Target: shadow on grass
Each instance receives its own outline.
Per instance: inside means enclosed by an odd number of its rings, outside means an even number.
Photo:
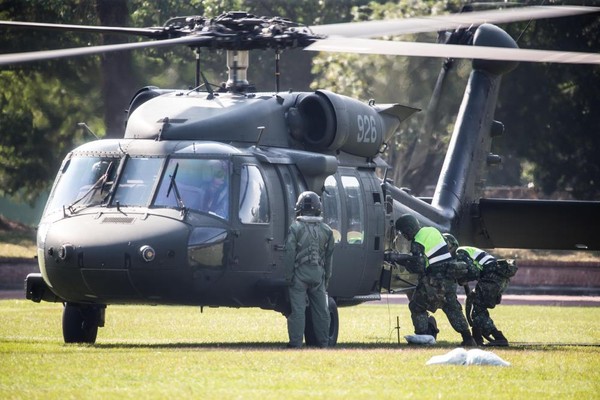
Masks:
[[[316,350],[330,351],[341,350],[407,350],[440,349],[453,349],[461,346],[457,343],[445,342],[439,342],[435,345],[413,345],[405,343],[363,343],[353,342],[339,343],[335,346],[327,349],[322,349],[315,347],[305,346],[301,349],[287,349],[287,343],[277,342],[212,342],[208,343],[190,342],[174,342],[172,343],[98,343],[92,346],[101,349],[193,349],[216,350],[245,350],[250,351],[257,350],[261,351],[268,350],[287,350],[291,351]],[[529,350],[534,349],[540,351],[552,351],[558,348],[573,347],[600,347],[600,343],[517,343],[512,344],[508,347],[483,347],[484,350],[493,351],[501,349],[508,350]]]
[[[323,349],[317,347],[305,346],[301,349],[287,349],[287,343],[279,342],[212,342],[208,343],[192,342],[174,342],[172,343],[98,343],[93,346],[97,348],[118,349],[138,348],[157,349],[182,349],[233,350],[287,350],[291,351],[298,350],[320,350],[369,349],[397,349],[402,347],[396,344],[378,343],[348,343],[338,344],[334,347]]]

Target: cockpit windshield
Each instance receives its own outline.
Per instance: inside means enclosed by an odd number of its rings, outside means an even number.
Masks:
[[[157,207],[193,210],[208,213],[224,219],[229,219],[230,180],[231,162],[224,159],[212,159],[170,158],[166,164],[164,157],[93,157],[75,155],[65,162],[58,180],[51,195],[45,214],[63,210],[75,213],[84,208],[95,206],[148,207],[154,197],[153,207]],[[156,184],[160,177],[160,184]]]
[[[60,177],[54,189],[46,209],[46,213],[51,213],[58,210],[62,210],[64,206],[72,211],[78,208],[104,204],[108,201],[109,195],[117,173],[119,161],[121,161],[117,158],[105,157],[84,157],[74,156],[63,164]]]
[[[157,207],[181,207],[211,214],[227,220],[229,216],[230,172],[230,162],[222,159],[195,159],[171,158],[163,175],[154,204]]]
[[[133,157],[128,159],[118,180],[118,184],[112,202],[113,205],[119,204],[119,206],[148,206],[155,183],[159,175],[161,167],[165,158],[153,158]]]

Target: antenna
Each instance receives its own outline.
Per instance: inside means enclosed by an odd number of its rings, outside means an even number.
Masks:
[[[78,127],[82,129],[83,132],[86,132],[90,134],[98,140],[99,140],[99,138],[89,127],[86,123],[82,122],[81,122],[77,124]]]
[[[276,93],[279,93],[280,89],[280,53],[279,49],[276,49],[275,54],[275,68],[276,88]]]
[[[194,49],[196,60],[196,66],[195,87],[197,91],[200,85],[200,77],[201,73],[200,64],[200,51],[199,47]]]
[[[265,127],[263,126],[258,126],[257,129],[259,130],[259,134],[257,139],[255,147],[258,147],[260,141],[263,133],[264,133]]]

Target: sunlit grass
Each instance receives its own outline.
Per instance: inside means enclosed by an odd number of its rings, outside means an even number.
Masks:
[[[333,399],[412,398],[512,398],[566,398],[589,399],[598,398],[600,377],[600,308],[521,306],[499,306],[492,314],[500,328],[512,342],[520,343],[506,349],[493,349],[494,353],[511,363],[511,367],[471,366],[425,366],[431,356],[444,354],[456,347],[460,340],[441,312],[436,313],[440,329],[440,345],[426,348],[408,347],[402,336],[412,333],[407,305],[365,305],[340,309],[340,334],[337,348],[324,350],[308,349],[297,351],[283,349],[287,339],[285,318],[276,312],[253,309],[201,309],[191,307],[109,306],[106,313],[106,327],[100,328],[97,345],[66,345],[62,343],[61,322],[62,305],[46,303],[36,304],[22,300],[0,300],[0,398],[30,399],[99,398],[178,398],[227,399],[324,398]],[[397,342],[396,317],[400,325],[401,345]]]
[[[0,229],[0,257],[13,258],[33,258],[36,254],[35,232],[8,231]]]

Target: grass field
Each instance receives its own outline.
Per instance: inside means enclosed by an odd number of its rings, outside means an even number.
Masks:
[[[155,306],[109,306],[106,313],[106,327],[100,328],[96,345],[64,345],[61,334],[61,304],[43,303],[37,304],[21,300],[2,300],[0,304],[0,399],[159,399],[170,398],[227,399],[373,399],[377,398],[452,399],[600,399],[600,308],[523,306],[499,306],[492,314],[500,328],[514,344],[511,348],[493,349],[494,353],[511,363],[510,367],[476,366],[424,365],[430,357],[447,353],[459,344],[459,335],[452,331],[442,312],[436,313],[440,329],[439,344],[432,347],[410,347],[402,337],[399,345],[395,328],[398,316],[401,337],[412,333],[407,305],[364,305],[340,309],[340,334],[337,348],[331,349],[284,350],[287,339],[285,319],[277,313],[255,309],[207,308],[202,314],[198,308]]]

